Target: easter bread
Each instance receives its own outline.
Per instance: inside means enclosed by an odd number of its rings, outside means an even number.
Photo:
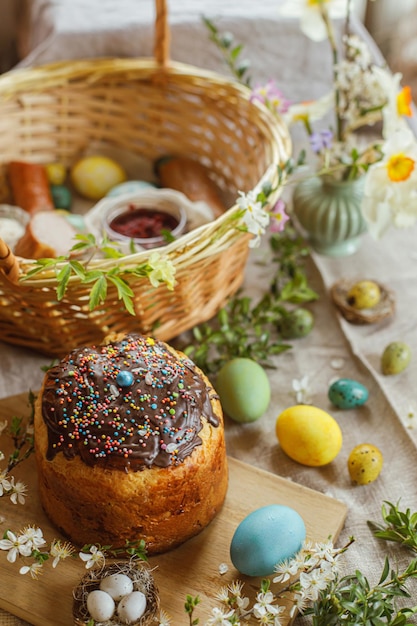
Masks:
[[[123,547],[127,541],[145,540],[148,554],[162,553],[179,545],[204,529],[221,509],[226,493],[228,480],[223,418],[220,402],[206,376],[182,353],[163,342],[138,334],[111,337],[102,345],[76,349],[47,371],[36,402],[34,424],[40,499],[45,512],[56,527],[76,545],[97,544]]]

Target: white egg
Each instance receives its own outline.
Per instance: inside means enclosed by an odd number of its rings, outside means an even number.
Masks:
[[[123,574],[117,574],[117,573],[105,577],[101,580],[100,585],[100,589],[108,593],[116,602],[120,600],[123,596],[130,594],[133,590],[133,582],[127,575]]]
[[[136,621],[142,617],[146,609],[146,597],[141,591],[134,591],[120,600],[117,610],[118,616],[122,622],[128,624]]]
[[[90,615],[94,620],[100,622],[108,620],[113,616],[115,609],[115,603],[112,597],[104,591],[98,589],[90,592],[87,597],[87,608]]]

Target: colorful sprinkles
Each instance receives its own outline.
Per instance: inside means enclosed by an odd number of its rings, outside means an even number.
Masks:
[[[172,353],[164,343],[138,335],[129,335],[120,341],[97,347],[79,349],[74,351],[48,372],[45,383],[42,408],[49,435],[48,459],[61,451],[69,457],[79,454],[87,464],[99,463],[136,470],[155,465],[164,467],[182,462],[202,440],[198,435],[202,427],[202,415],[214,426],[218,426],[218,418],[213,414],[209,395],[212,390],[208,388],[189,359]]]

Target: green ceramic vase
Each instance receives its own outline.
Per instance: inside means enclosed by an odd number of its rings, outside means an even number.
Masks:
[[[318,253],[336,257],[349,255],[355,253],[360,245],[361,237],[366,230],[366,223],[362,215],[361,205],[364,183],[364,177],[351,181],[339,181],[330,177],[313,176],[302,181],[295,186],[293,197],[293,211],[296,218],[303,229],[313,249]]]

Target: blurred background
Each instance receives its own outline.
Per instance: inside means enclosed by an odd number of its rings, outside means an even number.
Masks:
[[[392,70],[403,72],[403,84],[408,84],[412,87],[415,101],[417,92],[417,0],[403,0],[395,2],[391,0],[356,0],[356,10],[387,60]],[[25,56],[25,38],[28,26],[26,19],[28,7],[34,0],[0,0],[1,15],[0,26],[0,72],[6,72]],[[37,2],[37,12],[36,19],[42,20],[40,13],[46,9],[48,2]],[[54,0],[55,4],[66,0]],[[205,8],[210,3],[205,2]],[[177,3],[181,0],[173,0]]]

